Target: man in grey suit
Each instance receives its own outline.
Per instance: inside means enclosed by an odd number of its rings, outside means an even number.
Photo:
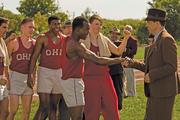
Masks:
[[[177,82],[177,47],[176,42],[172,36],[167,32],[164,25],[165,25],[166,17],[166,13],[163,9],[151,8],[153,9],[149,9],[147,18],[145,20],[147,21],[146,26],[149,32],[155,36],[154,39],[153,43],[149,48],[146,55],[145,61],[144,63],[134,60],[129,60],[128,65],[129,63],[128,67],[133,67],[145,72],[145,78],[144,76],[145,83],[149,83],[149,87],[145,90],[147,90],[149,94],[147,101],[147,106],[145,120],[172,120],[173,107],[174,103],[175,97],[178,91]]]

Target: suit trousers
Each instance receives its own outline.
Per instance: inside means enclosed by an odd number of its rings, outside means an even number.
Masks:
[[[147,101],[146,112],[144,120],[172,120],[173,108],[174,103],[175,99],[175,96],[171,96],[169,97],[164,97],[160,98],[156,97],[148,97]]]

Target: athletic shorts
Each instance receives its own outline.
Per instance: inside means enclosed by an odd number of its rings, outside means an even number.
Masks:
[[[84,106],[85,105],[84,96],[84,83],[82,79],[80,78],[70,78],[66,80],[61,80],[62,89],[62,93],[65,101],[68,107]]]
[[[0,100],[1,102],[4,98],[8,97],[8,91],[6,85],[0,85]],[[2,75],[0,75],[0,80],[2,77]]]
[[[50,69],[43,67],[39,66],[37,76],[38,76],[37,83],[37,92],[40,93],[56,94],[60,94],[62,93],[61,86],[60,82],[62,74],[62,70],[60,69]]]
[[[18,72],[12,71],[10,71],[9,79],[10,81],[10,89],[9,94],[12,95],[17,95],[21,96],[26,95],[33,95],[33,89],[31,89],[31,88],[27,86],[27,80],[28,76],[27,74],[23,74]]]

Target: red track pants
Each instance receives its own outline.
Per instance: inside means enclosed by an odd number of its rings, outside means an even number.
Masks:
[[[118,112],[118,108],[117,95],[116,95],[112,80],[108,72],[106,75],[100,76],[84,76],[85,90],[85,119],[88,120],[99,120],[100,114],[102,112],[104,119],[105,120],[120,120],[119,114]]]

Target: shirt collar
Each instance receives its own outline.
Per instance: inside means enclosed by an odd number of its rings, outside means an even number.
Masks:
[[[161,31],[154,36],[154,38],[153,45],[157,40],[157,39],[161,33],[162,33],[164,29],[161,30]]]

